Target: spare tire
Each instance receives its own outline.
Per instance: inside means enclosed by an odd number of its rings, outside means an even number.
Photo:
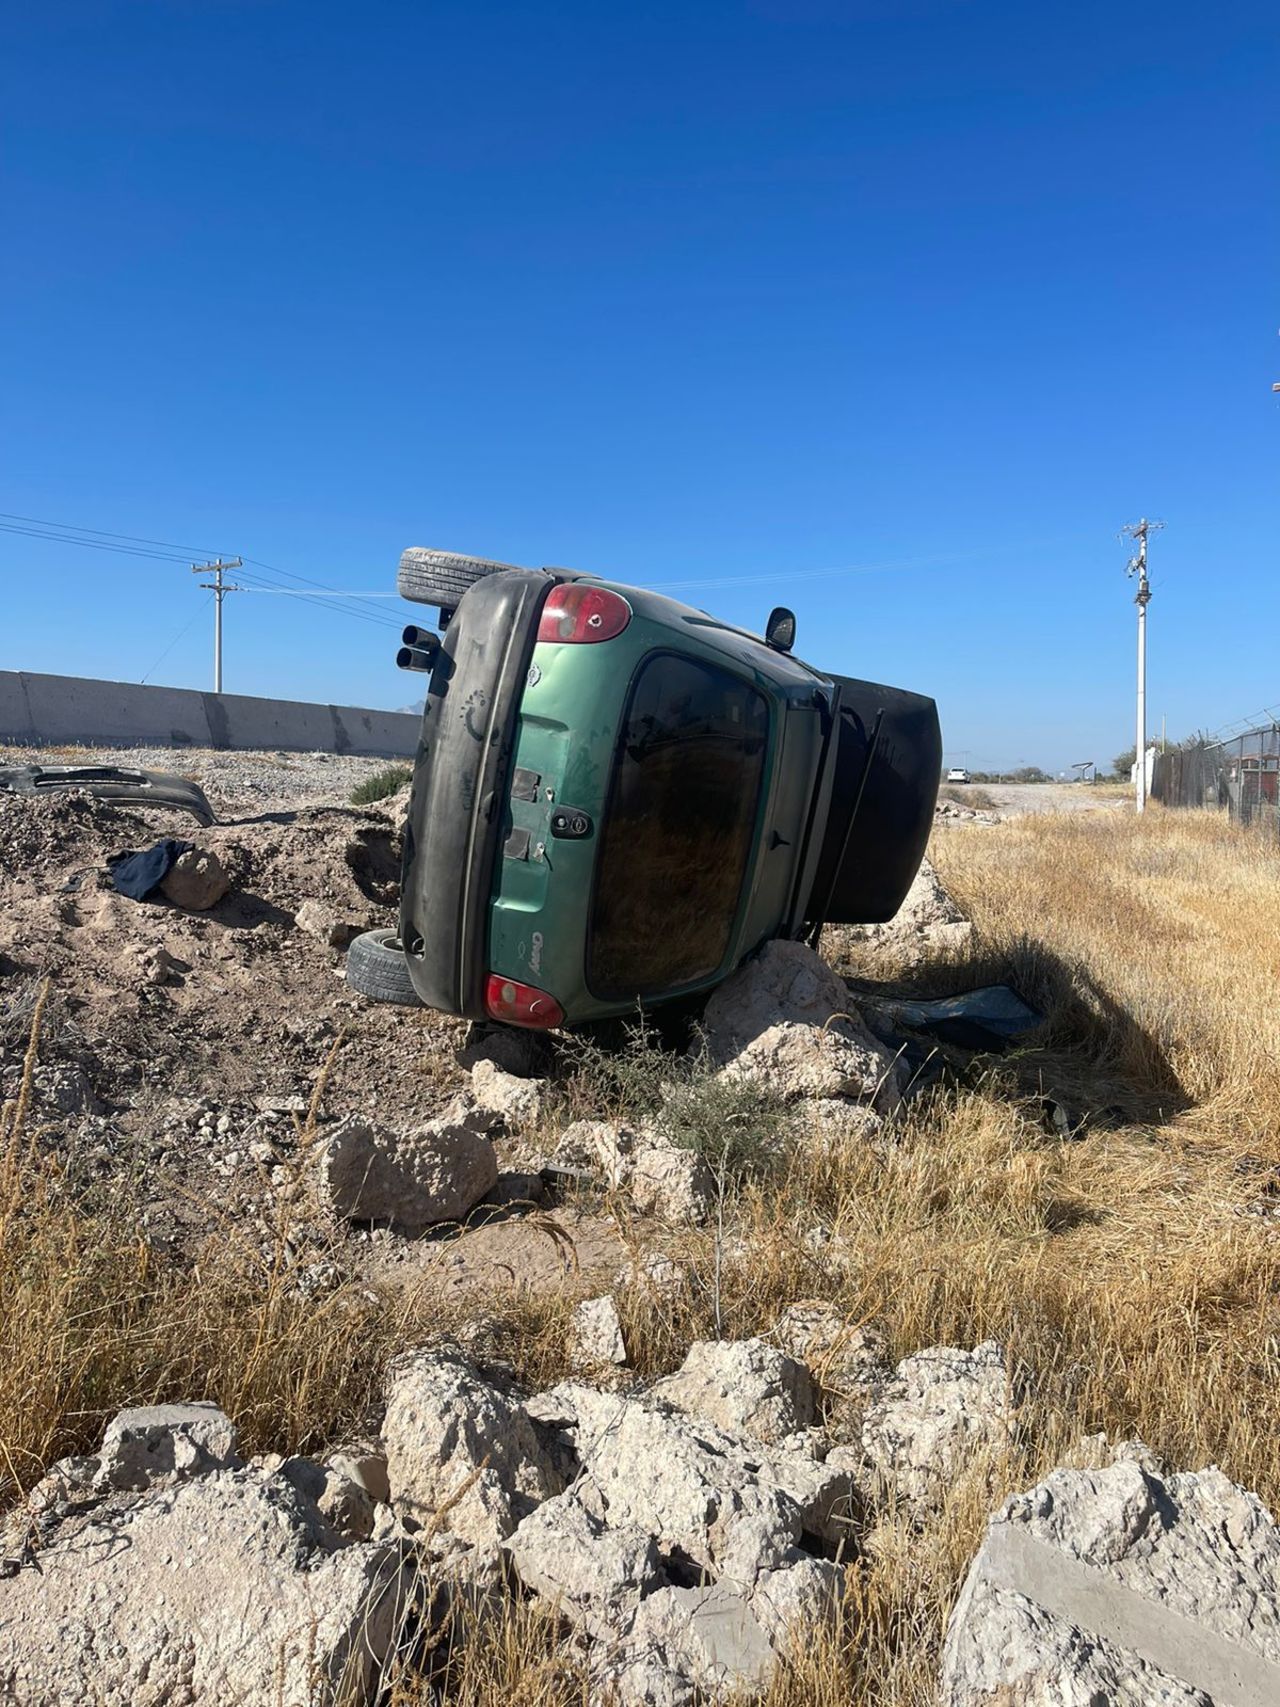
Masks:
[[[347,951],[346,982],[354,989],[371,1000],[409,1006],[421,1006],[421,1000],[414,989],[400,939],[394,930],[378,929],[363,933],[352,940]]]
[[[448,552],[416,547],[407,549],[401,556],[397,583],[399,595],[406,600],[433,606],[445,610],[455,609],[468,589],[483,577],[493,573],[505,572],[519,566]]]

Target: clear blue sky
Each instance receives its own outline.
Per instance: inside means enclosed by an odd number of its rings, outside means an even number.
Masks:
[[[400,549],[420,543],[685,587],[690,600],[755,628],[779,600],[798,610],[801,652],[815,663],[935,693],[953,763],[1105,761],[1132,739],[1132,594],[1116,529],[1145,512],[1168,522],[1153,544],[1152,721],[1180,734],[1280,701],[1280,591],[1276,545],[1280,283],[1276,147],[1280,30],[1274,4],[949,3],[945,0],[658,0],[642,5],[461,0],[335,6],[323,0],[51,0],[5,8],[0,510],[244,556],[343,590],[391,590]],[[0,533],[0,666],[209,685],[211,614],[185,565]],[[392,665],[394,629],[282,596],[243,593],[227,601],[227,689],[396,706],[417,694]],[[389,625],[415,613],[386,598],[352,607]]]

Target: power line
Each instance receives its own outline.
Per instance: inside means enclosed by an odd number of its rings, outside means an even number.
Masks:
[[[54,543],[69,544],[85,548],[118,553],[133,557],[178,562],[190,561],[188,557],[173,552],[152,550],[137,550],[132,547],[76,537],[72,535],[38,530],[0,522],[0,531]]]
[[[0,512],[0,530],[28,537],[157,560],[189,563],[192,554],[208,557],[216,555],[201,548],[187,547],[171,542],[48,521]],[[382,597],[381,593],[341,593],[326,584],[251,558],[241,559],[271,573],[271,578],[284,577],[338,598]],[[126,541],[164,549],[136,551],[112,541]],[[94,534],[95,539],[77,538],[79,534]],[[17,522],[33,524],[29,527],[12,525]],[[387,618],[389,626],[401,626]]]
[[[173,542],[69,524],[0,511],[0,530],[14,535],[120,554],[141,559],[189,564],[192,554],[208,557],[213,555],[199,548],[185,547]],[[351,618],[374,622],[390,630],[398,630],[401,624],[389,615],[360,611],[349,604],[327,603],[319,595],[338,600],[351,600],[365,595],[339,593],[325,584],[250,558],[243,560],[270,574],[243,578],[264,582],[261,592],[271,585],[279,586],[279,576],[316,589],[317,597],[303,601]],[[94,535],[89,539],[78,535]]]
[[[361,590],[340,591],[327,589],[311,594],[291,588],[264,586],[247,590],[266,592],[276,592],[283,596],[306,597],[330,597],[342,599],[368,600],[398,599],[402,596],[398,592]]]
[[[263,579],[259,572],[242,573],[242,578],[248,583],[244,590],[248,591],[280,593],[287,592],[318,609],[336,610],[343,616],[399,632],[402,625],[398,620],[386,614],[367,611],[349,606],[338,606],[324,603],[326,590],[308,591],[304,589],[287,589]]]
[[[184,558],[192,554],[206,557],[212,554],[206,548],[179,544],[172,542],[84,527],[73,524],[43,521],[37,518],[0,512],[0,518],[10,521],[26,522],[41,526],[60,528],[69,532],[95,535],[99,537],[123,540],[155,546],[165,546],[182,554]]]
[[[207,607],[210,600],[206,600],[190,619],[184,624],[140,679],[140,685],[145,685],[149,676],[155,671],[177,644],[191,628]]]

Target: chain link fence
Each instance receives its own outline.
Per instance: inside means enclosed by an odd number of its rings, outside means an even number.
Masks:
[[[1156,755],[1151,791],[1154,798],[1172,808],[1215,808],[1227,810],[1235,821],[1245,824],[1264,821],[1280,832],[1280,724],[1272,724],[1217,742],[1204,738]]]

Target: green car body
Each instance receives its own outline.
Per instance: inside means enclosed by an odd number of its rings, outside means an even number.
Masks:
[[[400,933],[414,985],[423,1000],[448,1012],[532,1025],[578,1024],[709,991],[770,937],[810,935],[824,919],[891,916],[917,867],[931,819],[940,745],[932,700],[820,673],[763,640],[649,590],[564,573],[509,570],[480,577],[451,614],[427,694],[405,849]]]

